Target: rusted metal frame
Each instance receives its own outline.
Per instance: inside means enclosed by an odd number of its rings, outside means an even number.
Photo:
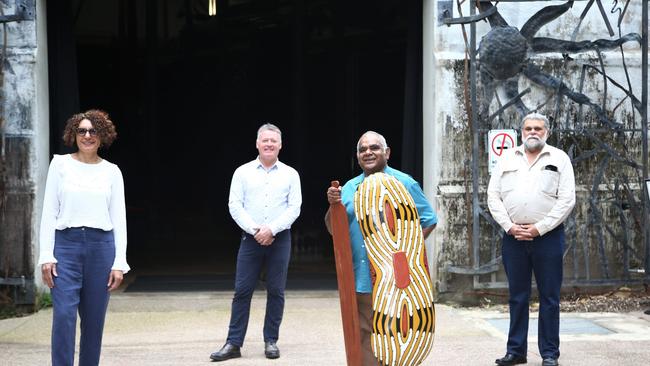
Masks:
[[[609,22],[607,15],[603,6],[601,2],[601,0],[596,0],[596,2],[602,17],[604,21],[610,36],[614,36],[614,32],[610,23]]]
[[[621,233],[622,237],[620,241],[622,242],[623,246],[623,257],[624,275],[625,279],[629,279],[630,277],[629,271],[630,267],[630,252],[629,237],[627,229],[628,227],[628,223],[623,209],[622,202],[619,201],[620,204],[614,205],[618,213],[622,228]],[[618,181],[617,180],[614,191],[616,197],[619,197],[620,192],[619,187]],[[623,178],[625,179],[625,175]]]
[[[629,97],[627,96],[621,100],[617,105],[612,108],[612,112],[616,112],[617,109],[624,104]],[[632,100],[631,103],[633,103]],[[633,113],[634,115],[634,110]]]
[[[648,178],[648,131],[647,106],[648,60],[648,1],[643,1],[642,8],[642,98],[642,105],[643,107],[642,114],[643,172],[643,178]],[[645,255],[645,270],[646,280],[650,280],[650,217],[648,216],[650,196],[647,193],[641,197],[644,197],[643,214],[644,225],[642,226],[645,246],[646,250]]]
[[[508,108],[513,105],[521,99],[521,97],[527,94],[531,91],[531,87],[528,87],[517,95],[517,96],[501,106],[500,108],[487,118],[486,124],[489,126],[489,125],[495,117],[501,114]]]
[[[443,18],[442,23],[449,26],[459,24],[467,24],[474,23],[481,20],[485,19],[496,12],[498,8],[494,7],[484,12],[480,12],[477,14],[465,17],[451,18]]]
[[[472,137],[472,244],[473,270],[477,271],[480,267],[480,234],[479,217],[480,211],[479,192],[479,173],[478,158],[479,140],[477,102],[477,85],[476,38],[476,22],[470,23],[470,47],[469,51],[470,55],[470,100],[472,107],[471,115]],[[476,15],[476,4],[470,4],[470,16]],[[474,274],[473,279],[474,286],[479,283],[479,276]]]
[[[630,98],[635,109],[642,113],[643,107],[642,102],[638,100],[631,91],[631,89],[627,89],[610,77],[603,74],[613,85],[617,87],[622,91]],[[601,74],[601,70],[591,65],[583,65],[583,70],[588,68],[593,69],[597,72]],[[627,68],[624,63],[624,68],[626,75],[628,75]],[[638,131],[641,129],[634,129]],[[628,79],[629,81],[629,76]]]
[[[618,187],[619,183],[617,178],[614,189],[614,195],[613,204],[619,213],[621,221],[622,235],[618,235],[609,223],[605,222],[602,218],[601,211],[599,210],[595,212],[598,216],[598,221],[602,222],[600,227],[604,227],[611,237],[617,241],[625,245],[629,246],[629,239],[627,235],[627,221],[625,218],[624,213],[622,208],[623,204],[621,200],[617,198],[620,192]],[[611,200],[600,200],[600,202],[606,202]],[[609,156],[606,158],[609,159]]]
[[[607,97],[608,92],[607,81],[607,76],[605,72],[605,68],[604,63],[600,49],[596,48],[595,50],[597,54],[600,66],[601,66],[603,78],[603,89],[604,87],[603,93],[602,104],[601,108],[603,109],[603,112],[606,111]]]
[[[622,44],[618,46],[621,53],[621,59],[628,86],[628,94],[626,90],[626,95],[630,96],[632,88],[632,86],[626,61],[624,49]],[[628,1],[623,10],[618,9],[619,11],[619,17],[617,23],[619,38],[622,36],[621,27],[622,20],[627,10],[627,6],[629,5],[629,0]],[[630,97],[634,108],[637,108],[634,105],[634,98]],[[610,79],[615,86],[616,82]],[[618,107],[618,104],[614,109],[615,112]],[[617,9],[612,9],[613,14]],[[620,104],[622,104],[624,100],[622,100]]]
[[[586,71],[586,65],[583,65],[582,67],[579,84],[578,89],[578,93],[582,93],[584,89],[584,83]],[[579,103],[577,115],[577,119],[576,120],[579,125],[579,129],[582,130],[583,128],[582,118],[583,112],[583,105]]]
[[[590,130],[584,130],[583,133],[587,135],[591,139],[596,142],[598,146],[608,154],[608,156],[613,158],[617,161],[622,163],[635,169],[639,169],[643,168],[639,164],[632,160],[624,158],[613,149],[606,143],[599,139],[596,135],[592,134]]]
[[[611,132],[611,129],[596,127],[594,128],[584,128],[580,130],[568,128],[557,128],[553,131],[556,132],[571,133],[578,132],[583,132],[588,131],[592,133],[606,133]],[[620,128],[622,129],[617,129],[616,132],[639,132],[642,130],[638,128]]]
[[[549,127],[551,131],[555,130],[557,122],[555,122],[559,120],[558,116],[559,116],[562,103],[564,99],[562,94],[559,91],[560,85],[564,83],[563,77],[559,77],[560,82],[556,91],[555,106],[554,110],[555,110],[553,117],[551,120],[552,125]],[[549,97],[548,100],[543,103],[542,106],[538,106],[538,111],[544,105],[550,101],[551,97]],[[560,139],[558,133],[558,142]]]
[[[638,227],[643,227],[643,209],[644,201],[643,196],[639,197],[641,198],[639,203],[637,203],[637,198],[632,193],[632,191],[629,187],[630,183],[627,179],[627,176],[624,176],[625,180],[627,200],[628,200],[630,207],[628,208],[631,213],[631,215],[634,220],[634,224],[638,225]],[[638,253],[634,253],[640,258],[643,257]],[[645,189],[641,185],[641,190]],[[642,196],[644,191],[641,191]]]
[[[591,196],[589,200],[591,208],[587,227],[591,226],[594,227],[596,233],[597,239],[599,257],[601,265],[605,278],[610,279],[609,270],[609,265],[607,260],[604,246],[605,246],[602,228],[604,222],[602,216],[601,210],[598,206],[599,201],[597,200],[598,188],[603,179],[604,172],[608,165],[611,155],[606,155],[600,164],[592,183]]]
[[[571,37],[571,41],[575,41],[582,22],[593,4],[594,0],[589,0],[589,2],[585,7],[580,17],[577,25],[573,32]]]
[[[484,218],[493,228],[500,228],[500,225],[496,222],[492,216],[488,214],[486,210],[481,207],[479,207],[479,212],[480,216]]]
[[[629,96],[634,106],[637,110],[640,104],[645,106],[645,103],[639,103],[635,96],[627,89],[623,87],[615,81],[605,74],[604,66],[599,51],[599,58],[601,66],[601,70],[600,70],[593,66],[589,65],[583,65],[583,70],[582,70],[580,91],[582,91],[584,83],[584,74],[586,67],[590,67],[595,69],[595,70],[603,75],[605,82],[605,88],[608,80],[625,92],[626,95]],[[605,151],[609,155],[616,160],[621,161],[625,164],[637,168],[638,164],[636,162],[622,157],[618,154],[606,144],[605,144],[599,139],[595,140],[601,145],[601,149],[594,150],[592,155],[599,152]],[[476,46],[475,40],[476,38],[475,27],[471,27],[473,28],[471,51],[470,54],[472,59],[470,63],[471,68],[470,77],[476,77],[476,62],[475,58]],[[479,257],[481,252],[477,253],[480,249],[476,243],[478,236],[476,233],[476,220],[474,217],[472,232],[474,233],[472,243],[473,241],[473,252],[474,262],[475,268],[477,263],[479,263],[480,258]],[[476,164],[476,159],[474,155],[476,150],[475,141],[473,141],[473,161],[472,167],[473,179],[473,201],[475,201],[477,193],[475,182],[475,178],[478,174]],[[476,106],[476,79],[474,79],[470,88],[472,96],[472,106]],[[504,106],[500,106],[498,111],[489,117],[488,122],[491,122],[498,115],[502,113],[509,105]],[[476,123],[478,123],[476,113],[472,113],[472,126],[476,126]],[[484,130],[483,128],[473,129],[472,137],[476,138],[479,131]],[[590,268],[586,268],[588,281],[595,281],[599,283],[604,283],[603,281],[595,280],[590,280],[589,269]],[[581,115],[582,105],[580,105],[579,116],[576,122],[581,124]],[[624,65],[626,76],[629,85],[629,74],[626,65]],[[645,97],[647,87],[645,82],[643,85],[644,90],[641,94]],[[636,132],[639,129],[622,129],[621,132],[630,131]],[[612,229],[608,227],[607,229],[612,236],[616,238],[616,236]],[[586,259],[586,263],[589,264],[588,257],[588,252],[589,251],[585,250]],[[626,4],[624,9],[621,13],[625,12],[629,4],[629,0]],[[646,39],[643,46],[647,47],[647,36],[643,39]],[[574,261],[575,264],[574,269],[578,268],[577,267],[577,261]],[[584,130],[577,125],[578,129],[572,131],[580,130]],[[476,215],[476,209],[472,210],[475,217]],[[577,251],[577,247],[573,246],[574,252]],[[647,138],[644,138],[644,143],[647,144]],[[475,9],[471,7],[471,11],[473,14]],[[647,161],[647,153],[643,155]],[[473,202],[473,207],[476,207],[476,202]],[[645,72],[647,68],[645,65],[643,68]],[[587,5],[590,6],[593,2],[593,0]],[[499,283],[494,283],[494,285],[499,286]],[[644,19],[647,23],[647,15]],[[477,276],[475,276],[475,284],[477,280]],[[593,132],[597,132],[597,130],[590,130]],[[621,202],[616,206],[620,208],[620,203]],[[643,6],[647,8],[647,3]],[[650,255],[646,255],[646,259],[650,256]],[[484,286],[479,284],[479,288]],[[614,35],[613,34],[610,29],[610,34]],[[484,210],[480,209],[479,213]],[[647,172],[643,174],[647,176]],[[524,94],[520,94],[519,98],[520,97]],[[644,205],[644,209],[648,210],[647,209]],[[646,133],[647,137],[647,131],[643,131]],[[579,157],[577,161],[581,160]],[[648,249],[650,246],[646,245]],[[603,19],[607,22],[606,18]],[[622,48],[620,52],[623,52]],[[581,156],[584,158],[584,154]],[[470,19],[469,17],[466,19]],[[619,23],[620,25],[620,18]],[[647,66],[647,59],[646,64]]]
[[[462,266],[457,266],[449,265],[445,266],[445,272],[450,273],[470,275],[474,275],[475,276],[495,273],[500,270],[499,264],[501,257],[495,258],[489,262],[484,264],[477,268],[469,268]]]
[[[491,261],[481,266],[481,268],[485,268],[487,266],[497,266],[490,274],[491,278],[490,279],[491,282],[496,282],[497,280],[496,276],[499,269],[498,264],[502,261],[502,257],[497,255],[497,247],[499,243],[501,243],[504,233],[500,226],[494,219],[485,209],[481,209],[481,215],[490,225],[492,229],[492,238],[490,241],[490,255]]]
[[[609,224],[604,222],[600,211],[594,204],[594,198],[597,194],[592,190],[592,199],[589,201],[592,205],[592,215],[598,215],[597,219],[589,220],[592,224],[597,221],[601,223],[598,227],[597,233],[599,246],[598,247],[601,260],[606,276],[608,275],[608,265],[604,249],[604,241],[602,233],[603,226],[611,236],[613,238],[623,245],[624,255],[624,269],[625,277],[629,278],[629,248],[630,250],[629,237],[627,231],[628,224],[622,209],[622,201],[617,198],[619,195],[618,183],[617,183],[614,190],[615,196],[614,205],[618,212],[622,230],[622,237],[616,234]],[[600,180],[602,180],[602,173],[604,170],[606,164],[613,155],[611,154],[606,156],[606,157],[601,170],[599,170]],[[628,196],[631,197],[631,193],[628,188],[626,191],[628,192]],[[595,136],[592,136],[593,139],[599,141]],[[637,216],[633,212],[633,217]],[[626,180],[626,187],[630,187],[628,186]],[[595,185],[594,190],[597,188]],[[600,182],[595,182],[596,184]]]
[[[579,280],[580,270],[578,258],[578,237],[579,229],[577,226],[575,218],[576,213],[573,210],[565,223],[565,235],[567,246],[563,255],[563,259],[567,257],[570,250],[573,267],[573,280]],[[570,133],[569,137],[573,142],[568,153],[574,166],[577,162],[573,155],[573,149],[576,143],[575,130],[567,129],[560,129],[560,134],[566,130]],[[591,150],[594,156],[599,150]],[[567,121],[565,125],[569,126],[567,113]]]
[[[563,280],[563,286],[570,287],[574,286],[587,287],[616,286],[620,286],[643,283],[642,279],[619,280],[615,279],[604,280],[600,279],[596,279],[592,280]],[[475,286],[475,289],[508,289],[508,282],[501,281],[499,282],[488,282],[480,283]],[[537,287],[534,280],[530,287],[535,290]]]
[[[618,286],[641,283],[643,281],[640,279],[589,279],[591,280],[564,281],[563,284],[565,286],[587,286],[585,287],[592,286]]]
[[[488,223],[492,229],[492,240],[490,240],[490,254],[491,262],[497,263],[501,261],[501,256],[497,257],[497,247],[498,243],[501,243],[504,233],[499,224],[495,221],[493,217],[487,213],[487,211],[481,208],[480,214]],[[496,277],[493,275],[492,281],[496,281]],[[481,265],[481,269],[482,268],[488,265],[488,264]]]
[[[617,24],[617,25],[620,31],[620,26],[625,15],[627,11],[630,0],[627,0],[625,5],[621,12],[619,9],[619,18]],[[617,10],[618,9],[614,9],[613,11]],[[619,0],[615,0],[616,2]]]
[[[584,276],[587,281],[591,279],[590,261],[589,244],[589,235],[588,237],[589,232],[588,227],[590,225],[585,225],[583,229],[583,234],[582,247],[584,263]]]
[[[619,200],[622,206],[622,210],[629,210],[633,218],[641,218],[641,210],[637,201],[638,197],[632,194],[633,189],[629,180],[629,176],[627,174],[623,174],[623,175],[617,178],[617,182],[620,182],[621,189],[619,193],[621,198]],[[628,203],[628,207],[623,206],[626,201]],[[642,205],[643,201],[641,198],[640,202]],[[639,225],[642,222],[638,221]]]
[[[623,216],[620,222],[622,229],[622,234],[618,235],[609,223],[603,220],[601,215],[600,220],[604,228],[614,240],[624,245],[626,244],[625,239],[627,231],[626,226],[627,221]],[[611,202],[616,209],[619,214],[622,215],[624,214],[622,208],[623,203],[617,196],[619,192],[618,187],[619,183],[618,180],[613,184],[615,185],[613,193],[614,193],[614,198],[601,200],[601,202]]]
[[[568,243],[563,254],[563,259],[565,259],[570,251],[573,266],[573,276],[574,280],[578,279],[579,272],[579,268],[577,259],[578,255],[577,250],[577,226],[575,222],[575,214],[572,213],[567,219],[565,223],[565,238],[570,238],[564,242]]]

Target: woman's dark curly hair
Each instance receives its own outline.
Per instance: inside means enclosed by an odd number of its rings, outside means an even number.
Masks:
[[[104,148],[108,148],[117,137],[116,129],[107,112],[96,109],[92,109],[82,113],[75,114],[67,120],[63,136],[64,145],[72,147],[76,142],[77,129],[81,121],[85,119],[89,120],[92,124],[93,128],[97,130],[97,135],[100,141],[100,147]]]

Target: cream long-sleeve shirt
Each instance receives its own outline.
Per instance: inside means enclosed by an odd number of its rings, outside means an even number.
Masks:
[[[522,144],[516,148],[508,151],[499,159],[490,180],[487,193],[490,212],[498,224],[507,232],[515,224],[534,224],[541,236],[560,225],[567,218],[575,204],[575,182],[574,173],[570,159],[564,151],[546,144],[533,163],[529,164]]]
[[[127,272],[131,269],[126,260],[127,235],[126,228],[126,215],[123,178],[120,170],[116,165],[104,160],[97,164],[87,164],[76,160],[70,155],[54,155],[50,164],[45,191],[40,230],[40,254],[38,264],[49,263],[57,263],[54,253],[55,239],[55,231],[76,227],[90,227],[107,231],[113,230],[115,243],[115,258],[112,269]]]
[[[296,170],[278,160],[269,170],[264,167],[258,158],[237,168],[233,174],[229,197],[229,212],[234,220],[242,230],[252,235],[263,225],[267,225],[275,236],[280,231],[289,229],[300,213],[300,208],[302,201],[300,179]]]

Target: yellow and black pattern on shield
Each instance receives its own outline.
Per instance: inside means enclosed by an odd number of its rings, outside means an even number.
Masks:
[[[412,197],[403,184],[394,177],[383,173],[375,173],[365,178],[357,190],[354,197],[355,213],[363,235],[370,264],[376,275],[376,279],[373,285],[373,332],[371,336],[371,345],[374,353],[381,365],[418,365],[426,358],[432,347],[435,328],[435,312],[433,298],[433,286],[425,262],[424,240],[417,210]],[[408,286],[397,287],[394,259],[397,252],[405,252],[408,268]]]

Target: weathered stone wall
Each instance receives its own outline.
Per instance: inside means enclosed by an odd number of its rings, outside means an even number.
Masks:
[[[33,284],[34,274],[35,219],[34,208],[36,189],[35,178],[38,174],[38,166],[35,162],[35,140],[39,133],[37,126],[36,105],[36,80],[35,76],[37,41],[35,19],[17,22],[8,22],[4,28],[0,25],[0,32],[6,32],[6,44],[1,44],[0,49],[5,60],[2,65],[3,81],[1,99],[3,124],[0,132],[2,136],[2,145],[0,151],[2,189],[0,193],[0,278],[19,278],[23,276]],[[0,3],[6,16],[14,14],[14,1]],[[0,38],[0,44],[4,37],[4,33]],[[32,17],[34,9],[32,3]]]
[[[639,169],[617,161],[617,156],[642,163],[642,138],[639,132],[614,133],[606,128],[594,134],[596,138],[588,138],[581,127],[602,126],[589,107],[581,107],[564,97],[561,102],[554,132],[548,141],[577,157],[593,149],[596,153],[574,164],[577,183],[577,205],[567,225],[568,249],[565,258],[565,281],[592,279],[625,279],[628,275],[623,269],[626,258],[630,258],[630,267],[643,267],[644,249],[640,236],[641,224],[639,220],[642,195]],[[431,113],[425,116],[425,122],[433,125],[430,143],[435,146],[429,154],[434,157],[425,168],[436,173],[424,190],[435,194],[440,223],[435,233],[435,276],[443,296],[462,298],[465,291],[476,289],[472,276],[445,272],[446,266],[472,267],[472,135],[468,119],[469,95],[469,75],[466,71],[463,29],[460,25],[446,26],[439,24],[432,28],[432,49],[423,52],[432,52],[432,84]],[[573,60],[565,61],[560,53],[532,55],[530,60],[545,72],[561,79],[573,90],[578,90],[584,64],[595,68],[586,68],[583,91],[594,103],[605,106],[612,119],[623,124],[626,129],[641,129],[641,116],[624,92],[609,83],[606,89],[603,77],[594,70],[602,68],[597,53],[589,51],[569,55]],[[641,46],[634,41],[623,45],[624,60],[620,50],[602,52],[602,62],[608,76],[641,98]],[[598,8],[594,5],[582,22],[576,36],[576,41],[618,38],[617,13],[607,15],[617,35],[610,37]],[[536,36],[570,40],[587,2],[575,2],[573,8],[540,30]],[[520,28],[535,12],[548,5],[564,4],[563,1],[521,3],[503,2],[498,4],[499,12],[510,25]],[[529,87],[532,91],[522,98],[529,109],[540,105],[540,112],[548,114],[556,110],[556,91],[543,88],[520,75],[519,92]],[[487,264],[492,258],[500,256],[500,240],[486,219],[481,219],[480,264]],[[485,191],[489,178],[487,170],[487,131],[482,131],[479,140],[479,193],[481,205],[487,211]],[[641,2],[631,2],[621,25],[621,34],[632,32],[641,33]],[[519,128],[519,117],[511,107],[502,118],[495,119],[489,128]],[[501,268],[497,273],[480,276],[479,283],[504,283],[505,277]],[[488,22],[478,22],[477,27],[477,47],[482,36],[490,30]],[[617,154],[614,158],[597,149],[605,143]],[[499,108],[495,97],[491,105],[491,113]],[[466,3],[461,16],[467,16],[471,13]],[[453,1],[453,17],[461,17]],[[503,105],[508,99],[500,93],[499,100]],[[466,35],[470,34],[470,26],[465,26]],[[623,61],[627,66],[628,74],[626,77]],[[599,247],[600,237],[606,245]],[[600,183],[597,189],[593,188],[595,181]],[[592,214],[600,210],[602,216]],[[609,165],[600,168],[607,160]],[[437,22],[437,13],[432,21]],[[623,184],[625,176],[628,184]]]

